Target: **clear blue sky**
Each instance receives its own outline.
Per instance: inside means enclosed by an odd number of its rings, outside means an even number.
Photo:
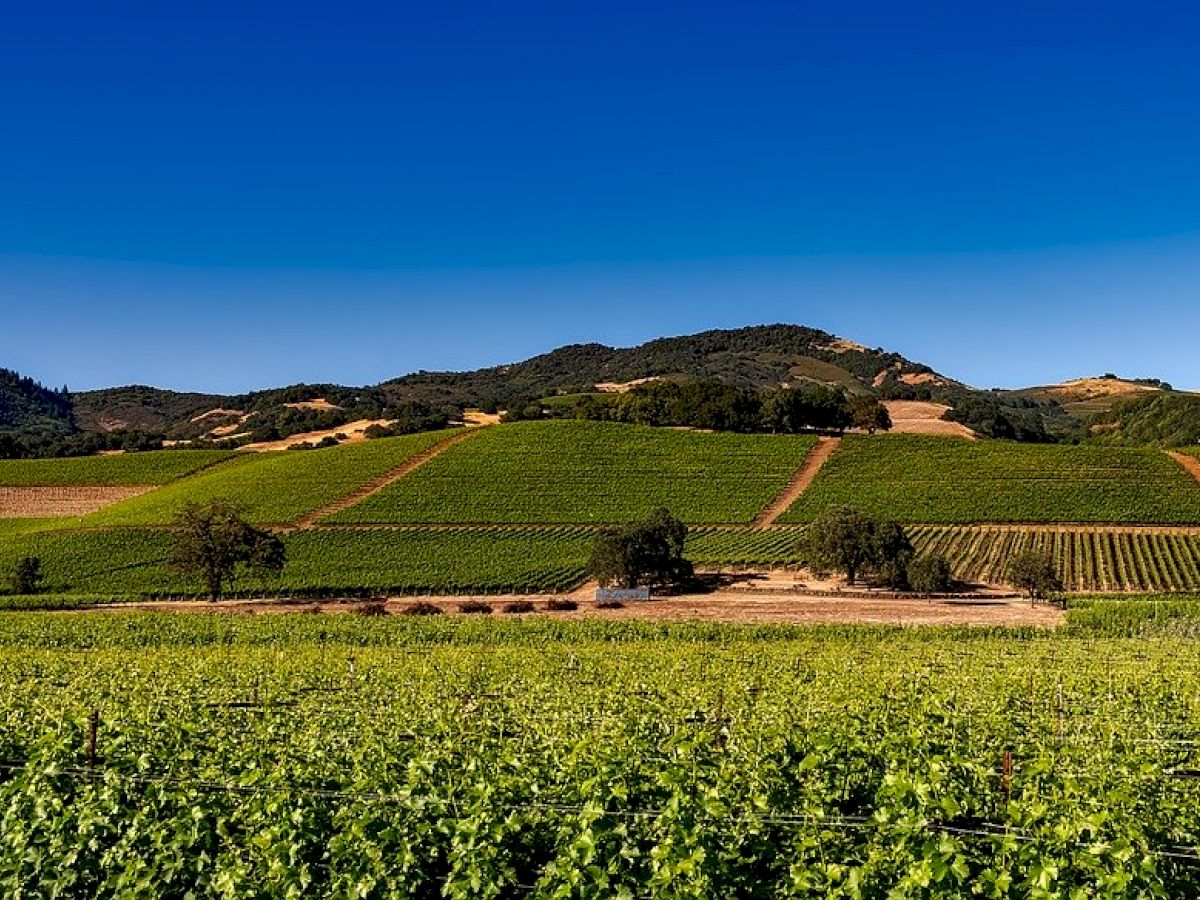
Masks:
[[[1016,385],[1111,370],[1200,387],[1200,9],[1191,3],[604,2],[45,3],[8,4],[0,28],[0,363],[73,389],[134,382],[193,389],[238,390],[304,380],[367,383],[419,368],[463,368],[518,359],[569,341],[625,343],[708,328],[777,321],[805,323],[899,351],[977,385]]]

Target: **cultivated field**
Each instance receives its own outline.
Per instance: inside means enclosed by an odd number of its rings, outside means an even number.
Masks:
[[[1026,529],[998,526],[943,527],[919,526],[909,530],[918,550],[940,554],[952,561],[956,576],[965,580],[986,583],[1003,582],[1008,561],[1022,550],[1035,549],[1049,553],[1057,564],[1059,574],[1067,591],[1200,591],[1200,530],[1181,532],[1165,529],[1091,528],[1060,528]]]
[[[85,486],[162,485],[233,456],[231,452],[198,450],[168,450],[60,459],[0,460],[0,486],[11,487],[42,486]]]
[[[330,521],[344,523],[613,523],[641,519],[657,506],[664,506],[688,523],[748,523],[784,487],[814,444],[814,438],[792,436],[716,434],[605,423],[552,421],[524,423],[489,428],[371,498],[334,516]]]
[[[946,555],[960,578],[991,583],[1001,581],[1012,553],[1029,546],[1052,551],[1068,590],[1200,590],[1200,528],[1160,523],[1200,523],[1200,485],[1177,460],[1159,451],[1103,447],[1037,446],[913,436],[848,436],[838,443],[827,439],[817,455],[814,437],[716,434],[590,422],[552,421],[439,432],[276,454],[143,453],[78,460],[14,461],[0,467],[20,498],[107,490],[141,494],[84,517],[49,503],[22,506],[17,518],[0,518],[0,571],[10,570],[21,555],[42,558],[48,592],[127,596],[195,594],[201,586],[169,568],[169,535],[163,530],[182,503],[223,497],[242,505],[254,522],[287,525],[288,565],[280,578],[239,580],[237,591],[305,596],[374,592],[460,594],[573,590],[580,584],[596,527],[636,519],[662,504],[693,525],[685,553],[702,569],[798,568],[800,524],[834,501],[907,522],[919,547]],[[167,482],[150,491],[149,478]]]
[[[871,514],[909,523],[1029,522],[1076,522],[1200,524],[1200,484],[1166,454],[1154,449],[978,442],[908,435],[847,436],[805,494],[779,521],[796,523],[809,521],[831,504],[848,504]]]
[[[1191,618],[1149,618],[1132,602],[1088,609],[1066,635],[878,628],[794,628],[555,620],[551,613],[515,622],[307,615],[261,617],[129,615],[8,616],[0,621],[0,715],[5,719],[0,805],[11,823],[0,846],[0,889],[13,897],[35,881],[65,896],[123,896],[146,884],[159,896],[216,895],[235,882],[271,896],[620,897],[888,896],[966,896],[983,887],[996,896],[1195,896],[1199,891],[1200,789],[1194,711],[1200,703],[1200,644],[1162,636]],[[1105,630],[1163,628],[1154,642],[1104,637]]]
[[[315,450],[285,452],[277,454],[241,454],[199,474],[127,502],[118,504],[87,518],[88,525],[156,525],[169,523],[183,502],[200,502],[223,497],[241,506],[252,521],[285,524],[352,491],[449,436],[452,432],[440,431],[342,445]]]

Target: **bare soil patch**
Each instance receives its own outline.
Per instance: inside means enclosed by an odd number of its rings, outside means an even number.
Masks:
[[[833,352],[840,353],[855,351],[867,351],[868,349],[865,345],[843,338],[835,338],[834,340],[825,345],[823,349]]]
[[[597,391],[608,393],[625,393],[640,385],[656,381],[661,379],[656,376],[635,379],[624,383],[597,383],[595,387]]]
[[[283,403],[284,407],[294,409],[326,411],[342,409],[341,407],[328,401],[326,398],[317,398],[312,400]]]
[[[446,615],[461,615],[459,605],[472,600],[491,603],[525,601],[533,606],[533,613],[496,613],[494,617],[543,616],[655,621],[705,621],[744,624],[852,624],[988,626],[1030,626],[1053,628],[1063,624],[1063,611],[1043,603],[1032,607],[1028,602],[982,596],[968,600],[949,600],[834,598],[765,592],[751,596],[729,592],[680,596],[644,602],[627,603],[620,609],[598,609],[589,592],[580,591],[570,596],[579,604],[575,611],[551,611],[546,606],[553,598],[544,595],[424,597],[389,598],[383,606],[387,613],[397,615],[415,601],[435,605]],[[258,614],[312,612],[335,614],[352,613],[379,601],[321,601],[260,600],[254,601],[181,601],[117,604],[100,608],[111,611],[140,610]]]
[[[0,518],[40,518],[82,516],[127,499],[138,496],[154,489],[154,486],[34,486],[30,487],[0,487]]]
[[[344,434],[344,438],[337,438],[343,442],[356,442],[366,440],[365,431],[373,425],[389,426],[393,420],[381,419],[362,419],[329,429],[295,434],[278,441],[248,443],[239,448],[240,451],[263,452],[281,451],[299,443],[316,443],[327,437],[337,437]]]
[[[463,424],[470,426],[485,426],[499,424],[502,416],[498,413],[486,413],[477,409],[466,409],[463,415]]]
[[[961,437],[974,440],[977,436],[972,429],[960,423],[947,421],[941,417],[952,408],[948,405],[931,402],[894,400],[883,402],[892,421],[892,433],[911,434],[920,434]]]

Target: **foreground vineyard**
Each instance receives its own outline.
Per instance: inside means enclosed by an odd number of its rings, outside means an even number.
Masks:
[[[1195,779],[1200,646],[1189,642],[876,629],[809,629],[380,620],[317,617],[84,616],[0,618],[0,709],[5,770],[0,782],[0,886],[7,895],[97,896],[619,897],[1034,896],[1195,896],[1200,889],[1200,782]]]
[[[1064,528],[1024,529],[995,526],[938,527],[918,526],[909,529],[918,550],[942,555],[952,562],[956,576],[965,580],[988,583],[1003,583],[1009,559],[1023,550],[1036,549],[1049,553],[1056,562],[1065,587],[1074,591],[1200,591],[1200,535],[1115,528]]]

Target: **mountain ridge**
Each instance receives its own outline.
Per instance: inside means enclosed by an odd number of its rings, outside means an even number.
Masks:
[[[417,371],[361,387],[332,384],[299,384],[238,394],[203,393],[133,385],[71,393],[54,392],[14,373],[0,380],[0,432],[47,435],[147,432],[185,440],[252,431],[283,434],[337,427],[348,421],[402,417],[419,422],[458,414],[465,408],[503,409],[559,395],[583,394],[653,379],[718,381],[756,390],[812,384],[832,385],[851,393],[887,399],[934,401],[951,407],[945,416],[991,436],[1033,440],[1080,431],[1088,417],[1105,413],[1134,392],[1156,392],[1171,387],[1153,379],[1131,380],[1108,375],[1113,391],[1098,390],[1081,399],[1068,394],[1072,386],[1097,379],[1084,379],[1020,390],[976,389],[894,351],[870,347],[820,329],[800,325],[775,323],[662,337],[624,348],[593,342],[568,344],[522,360],[468,371]]]

